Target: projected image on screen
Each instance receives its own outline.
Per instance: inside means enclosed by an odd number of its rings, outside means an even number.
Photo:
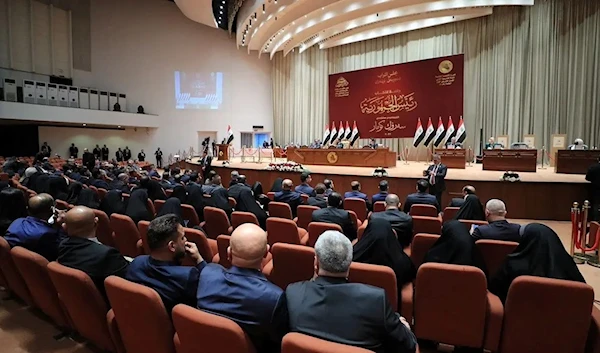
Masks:
[[[188,73],[179,71],[175,71],[174,75],[175,83],[175,87],[176,109],[210,109],[215,110],[219,109],[223,101],[223,72],[197,73]]]

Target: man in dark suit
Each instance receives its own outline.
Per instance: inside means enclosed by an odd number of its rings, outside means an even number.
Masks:
[[[253,224],[243,224],[233,231],[227,251],[227,257],[233,266],[228,270],[217,264],[207,264],[201,272],[198,286],[197,305],[199,309],[231,319],[239,325],[249,336],[257,352],[271,353],[280,351],[282,337],[289,331],[287,309],[285,294],[280,288],[268,281],[261,271],[263,258],[270,252],[266,234],[261,228]]]
[[[295,191],[301,194],[305,194],[309,196],[315,196],[315,192],[313,188],[309,185],[312,180],[310,173],[305,172],[301,174],[301,184],[297,186],[296,185]]]
[[[119,190],[123,192],[124,193],[128,193],[130,192],[130,188],[128,184],[129,179],[128,175],[124,173],[120,173],[117,178],[110,182],[109,189],[106,190]]]
[[[457,198],[452,198],[450,203],[447,207],[461,207],[463,204],[467,195],[473,194],[474,196],[476,193],[476,191],[474,187],[470,185],[467,185],[463,187],[462,192],[463,197]]]
[[[69,152],[70,158],[74,158],[77,159],[78,157],[78,149],[73,142],[70,148],[69,147]]]
[[[99,146],[98,143],[93,150],[93,154],[95,159],[102,160],[102,151]]]
[[[312,221],[336,224],[342,228],[343,232],[351,241],[357,238],[357,231],[349,212],[341,208],[342,202],[341,194],[334,192],[327,199],[328,207],[323,209],[317,210],[312,213]]]
[[[589,167],[588,171],[586,175],[586,180],[591,183],[590,187],[590,191],[592,203],[592,207],[591,211],[593,220],[600,221],[600,161],[599,157],[598,162]]]
[[[435,154],[433,156],[433,164],[429,166],[427,170],[424,172],[424,176],[426,177],[430,184],[429,190],[430,194],[435,195],[438,205],[441,205],[442,194],[446,189],[445,183],[445,179],[447,172],[447,167],[441,163],[441,159],[439,155]]]
[[[132,157],[132,153],[130,149],[129,149],[127,145],[123,151],[123,156],[125,161],[129,161]]]
[[[289,204],[292,211],[292,216],[296,218],[297,212],[297,207],[304,202],[303,201],[300,194],[294,191],[293,190],[293,182],[289,179],[285,179],[282,183],[282,191],[275,193],[274,197],[274,201],[281,202]]]
[[[201,167],[203,172],[203,176],[204,180],[208,179],[210,172],[212,169],[212,156],[208,155],[208,151],[204,150],[203,157],[201,161]]]
[[[492,199],[487,202],[485,212],[489,224],[479,226],[473,230],[472,236],[475,241],[482,239],[507,241],[520,242],[521,237],[520,232],[521,225],[509,223],[506,219],[506,208],[504,202],[498,199]]]
[[[195,244],[187,241],[183,228],[180,223],[180,219],[176,215],[170,214],[153,219],[148,228],[148,245],[150,249],[150,255],[137,256],[131,263],[127,272],[126,279],[146,286],[155,290],[161,298],[169,314],[174,306],[181,303],[194,307],[197,305],[196,296],[200,271],[207,264],[200,255]],[[181,262],[187,254],[195,262],[197,266],[181,266]]]
[[[68,235],[59,245],[57,261],[62,265],[79,270],[86,273],[92,280],[95,284],[99,291],[106,300],[106,294],[104,286],[104,281],[108,276],[115,275],[124,278],[127,272],[129,262],[114,248],[105,245],[99,242],[96,237],[96,232],[98,224],[98,219],[95,215],[92,209],[82,206],[77,206],[67,212],[63,226]]]
[[[402,210],[406,213],[410,213],[410,209],[413,204],[426,204],[436,206],[438,212],[440,212],[440,206],[435,196],[428,193],[427,194],[427,190],[430,186],[428,181],[424,179],[417,180],[417,193],[409,194],[406,199]]]
[[[385,201],[385,200],[388,195],[388,188],[389,186],[387,180],[381,180],[379,184],[379,188],[380,192],[378,194],[374,194],[372,197],[372,204],[374,204],[379,201]]]
[[[400,201],[398,196],[394,194],[390,194],[385,198],[386,207],[386,211],[378,212],[371,214],[371,219],[384,219],[389,222],[396,233],[399,243],[404,247],[410,245],[413,235],[413,224],[412,217],[405,213],[399,210]]]
[[[230,187],[238,183],[238,179],[240,175],[238,171],[237,170],[233,170],[230,174],[230,183],[229,185]]]
[[[356,181],[352,181],[354,182],[351,182],[351,191],[347,192],[344,194],[344,198],[359,198],[365,200],[367,210],[371,210],[372,206],[370,201],[367,195],[361,192],[361,186],[360,182]]]
[[[336,343],[349,344],[370,350],[376,353],[411,353],[416,351],[417,341],[407,321],[392,309],[384,289],[359,283],[349,283],[347,279],[353,254],[352,243],[338,231],[326,231],[318,239],[315,245],[315,271],[317,275],[316,279],[290,284],[286,290],[286,295],[289,318],[289,327],[291,332],[298,332]]]
[[[86,148],[84,148],[84,150],[82,158],[82,164],[88,168],[90,170],[94,169],[95,163],[95,159],[92,153]]]
[[[325,179],[324,182],[325,188],[326,186],[325,197],[328,197],[333,191],[335,193],[333,180],[329,179]]]
[[[309,206],[315,206],[321,208],[326,208],[327,206],[327,200],[325,197],[325,191],[326,189],[324,184],[318,183],[314,189],[316,194],[314,197],[309,197],[308,202]]]
[[[228,190],[228,196],[233,198],[237,201],[239,202],[239,196],[242,190],[247,189],[251,189],[246,185],[238,178],[237,180],[236,178],[236,183],[230,186]]]

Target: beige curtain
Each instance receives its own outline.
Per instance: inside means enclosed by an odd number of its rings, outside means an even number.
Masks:
[[[322,136],[328,117],[328,74],[456,54],[465,53],[464,116],[467,132],[466,146],[471,146],[478,154],[480,141],[479,135],[482,128],[484,143],[489,136],[509,135],[511,143],[523,140],[523,135],[535,134],[537,148],[548,147],[552,133],[566,133],[570,142],[579,136],[591,147],[600,145],[600,0],[537,0],[533,7],[496,7],[492,16],[389,36],[324,50],[314,47],[301,54],[294,52],[285,57],[278,52],[273,61],[273,90],[274,140],[281,144],[295,142],[304,144]],[[410,147],[411,158],[415,156],[410,138],[380,141],[398,152]],[[426,153],[422,148],[418,153],[422,156]]]

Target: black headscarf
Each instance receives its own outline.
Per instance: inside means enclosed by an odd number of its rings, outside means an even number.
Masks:
[[[121,190],[110,190],[105,196],[101,202],[100,209],[106,213],[110,217],[111,214],[116,213],[121,214],[125,214],[125,203],[124,203]]]
[[[360,241],[354,245],[353,257],[353,261],[390,267],[394,272],[396,276],[398,289],[399,303],[401,302],[400,296],[403,285],[412,281],[416,275],[416,270],[412,261],[403,250],[394,233],[391,225],[386,219],[375,219],[370,220]]]
[[[147,221],[151,221],[153,217],[147,207],[148,194],[145,189],[137,189],[131,193],[125,213],[133,220],[136,225],[139,221],[143,220]]]
[[[174,197],[170,197],[172,198],[167,199],[165,203],[157,214],[157,217],[163,216],[169,214],[174,214],[178,216],[181,224],[183,226],[185,226],[183,219],[181,203],[179,199]]]
[[[205,205],[202,189],[200,185],[194,183],[190,183],[186,188],[188,194],[186,203],[193,206],[201,222],[204,221],[204,215],[203,213]]]
[[[461,206],[454,219],[458,220],[462,219],[465,220],[472,220],[485,221],[486,219],[484,210],[482,205],[479,199],[476,195],[468,194],[466,198],[462,206]]]
[[[4,188],[0,193],[0,236],[4,236],[11,223],[18,218],[27,217],[27,208],[24,194],[21,190],[14,188]]]
[[[456,220],[452,220],[444,224],[442,228],[442,232],[441,236],[425,255],[423,263],[430,262],[474,266],[479,268],[485,273],[487,273],[483,258],[472,237],[469,232],[463,224]]]
[[[254,197],[263,207],[267,207],[270,200],[267,196],[267,195],[264,194],[262,185],[261,183],[257,181],[252,187],[252,192],[254,193]]]
[[[5,189],[6,188],[10,187],[10,186],[9,182],[5,181],[0,181],[0,191]]]
[[[73,182],[69,185],[68,190],[68,195],[66,201],[66,202],[70,204],[75,205],[82,190],[83,190],[83,186],[81,183],[77,182]]]
[[[521,241],[519,245],[512,254],[508,255],[503,265],[496,275],[489,282],[489,290],[505,302],[509,288],[513,280],[520,276],[525,275],[567,280],[576,281],[586,283],[577,266],[571,257],[566,251],[562,243],[557,235],[553,230],[546,226],[541,224],[533,223],[521,228],[523,233]]]
[[[226,212],[229,219],[231,218],[231,213],[234,211],[229,203],[227,189],[220,186],[212,190],[211,194],[211,206],[221,209]]]
[[[66,201],[69,193],[67,181],[64,177],[60,176],[61,177],[50,177],[48,183],[48,189],[49,187],[48,193],[56,200],[61,200]]]
[[[185,203],[187,200],[187,193],[185,187],[181,186],[182,185],[177,185],[171,190],[173,190],[171,196],[172,197],[179,199],[179,200],[181,203]]]
[[[81,206],[85,206],[94,209],[99,209],[100,205],[100,203],[98,195],[93,190],[89,189],[83,189],[79,194],[76,200],[75,205]]]
[[[259,205],[252,194],[252,192],[247,188],[243,188],[240,192],[236,207],[236,211],[248,212],[253,213],[257,217],[260,227],[264,230],[266,230],[266,226],[267,214]]]
[[[271,190],[269,191],[274,192],[279,192],[283,190],[282,187],[283,178],[277,178],[272,185]]]
[[[50,177],[46,174],[42,174],[37,177],[35,181],[35,185],[30,186],[32,187],[35,192],[39,194],[44,193],[49,193],[49,185]]]
[[[152,201],[157,200],[166,200],[166,195],[159,182],[151,179],[146,185],[148,196]]]

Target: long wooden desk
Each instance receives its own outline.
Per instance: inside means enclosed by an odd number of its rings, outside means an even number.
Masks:
[[[600,150],[558,150],[555,155],[555,173],[574,174],[586,174],[589,167],[592,165],[597,163],[600,156]]]
[[[301,164],[314,165],[346,166],[363,167],[384,167],[388,168],[396,166],[397,156],[397,152],[391,152],[388,148],[366,149],[319,149],[297,148],[288,147],[287,152],[287,159]]]
[[[435,152],[437,154],[441,157],[441,162],[449,168],[465,169],[466,161],[466,150],[462,149],[436,149]]]
[[[533,149],[518,149],[514,150],[510,149],[506,150],[483,150],[483,170],[505,171],[526,172],[536,172],[537,166],[537,150]]]

